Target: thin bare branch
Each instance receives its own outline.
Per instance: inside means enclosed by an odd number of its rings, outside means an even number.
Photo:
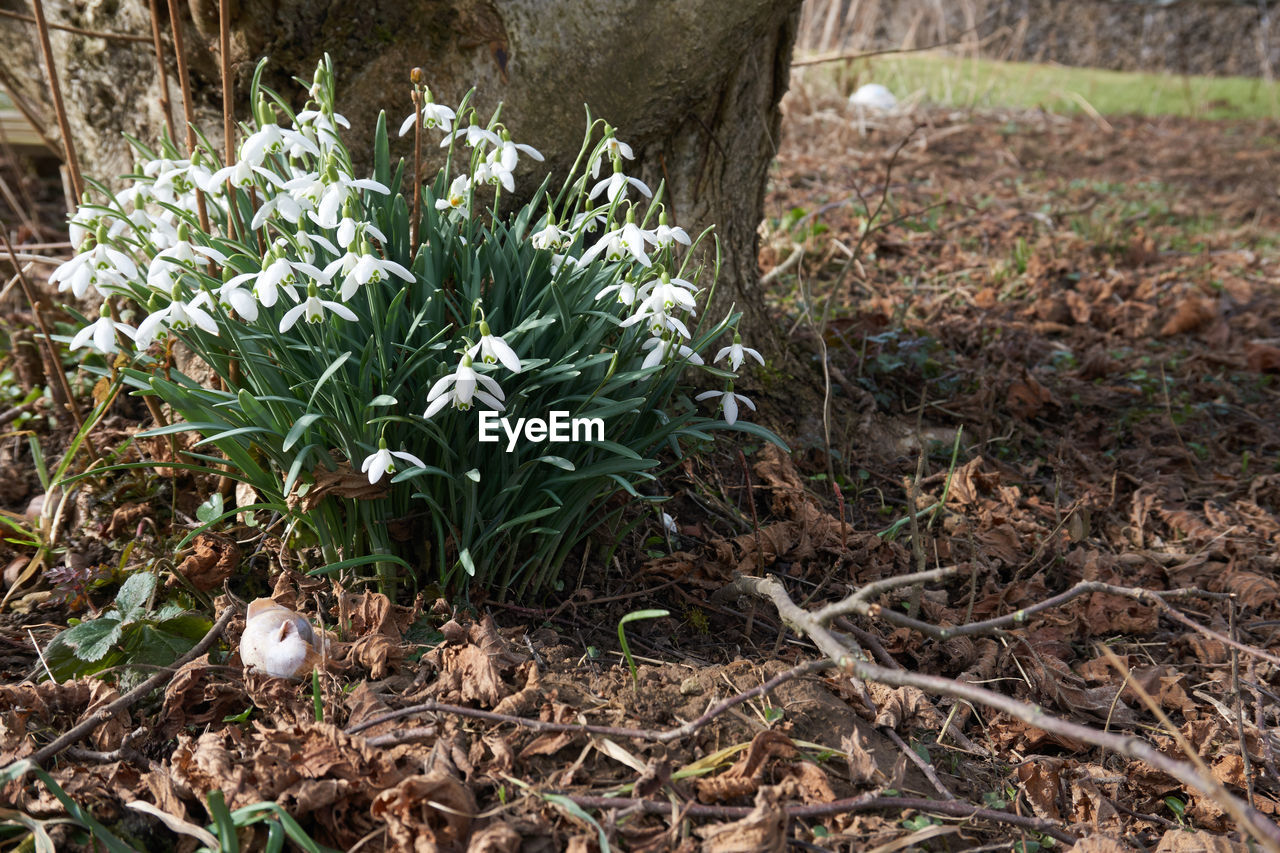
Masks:
[[[9,240],[5,223],[0,222],[0,238],[16,270],[20,285],[34,315],[46,348],[46,354],[49,360],[49,372],[54,372],[58,388],[65,397],[65,403],[68,411],[76,425],[78,431],[83,429],[84,423],[83,418],[61,365],[61,360],[44,317],[41,303],[27,278],[18,256]],[[87,433],[84,437],[84,449],[89,458],[90,463],[97,458],[97,452],[90,437]]]
[[[49,28],[94,38],[134,42],[144,42],[149,39],[145,36],[119,32],[90,30],[69,25],[56,23],[47,23]],[[38,25],[38,18],[13,11],[0,9],[0,17],[8,18]]]
[[[49,36],[49,29],[44,13],[43,0],[32,0],[41,51],[50,87],[50,91],[61,136],[73,191],[78,203],[81,198],[84,187],[83,180],[79,167],[77,155],[70,129],[59,83]]]
[[[865,681],[874,681],[892,687],[912,687],[931,694],[948,696],[991,708],[1046,731],[1101,747],[1129,758],[1142,761],[1215,801],[1231,814],[1238,815],[1241,828],[1258,840],[1270,853],[1280,853],[1280,827],[1186,763],[1168,757],[1142,738],[1105,732],[1051,715],[1041,708],[971,684],[941,677],[880,666],[855,656],[816,616],[795,604],[781,583],[772,578],[740,578],[736,581],[739,588],[771,601],[785,622],[817,645],[821,651],[853,675]]]
[[[172,112],[160,25],[158,4],[157,0],[148,0],[151,30],[151,38],[156,64],[160,103],[164,116],[169,139],[176,143],[176,132]]]

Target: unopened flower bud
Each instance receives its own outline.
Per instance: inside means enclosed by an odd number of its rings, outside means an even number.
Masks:
[[[419,86],[423,84],[425,80],[425,71],[420,67],[414,66],[410,72],[410,78],[412,85]]]

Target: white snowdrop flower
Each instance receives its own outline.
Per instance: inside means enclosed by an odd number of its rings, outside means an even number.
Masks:
[[[686,230],[678,226],[670,226],[667,222],[665,212],[660,217],[659,225],[651,233],[649,240],[657,249],[670,249],[678,242],[686,246],[691,246],[691,240]]]
[[[241,161],[249,163],[253,166],[261,166],[267,156],[297,150],[315,157],[320,157],[320,149],[301,133],[295,130],[281,127],[274,123],[268,123],[245,139],[241,146],[240,153]]]
[[[339,223],[339,214],[344,208],[349,198],[358,202],[359,197],[356,191],[362,189],[386,195],[391,192],[386,186],[373,179],[356,179],[342,173],[335,167],[326,178],[326,188],[316,210],[308,215],[315,223],[325,228],[335,228]]]
[[[292,260],[282,256],[277,244],[264,260],[265,265],[260,271],[238,274],[227,281],[227,286],[234,288],[246,282],[252,281],[253,292],[264,307],[272,307],[278,300],[278,290],[284,290],[295,302],[299,299],[294,286],[301,284],[299,275],[304,275],[311,280],[318,280],[327,284],[330,278],[325,272],[306,262]]]
[[[559,227],[553,222],[549,222],[546,226],[531,235],[529,239],[534,248],[541,250],[551,250],[565,248],[572,243],[572,235]]]
[[[629,307],[635,304],[638,293],[636,282],[629,278],[625,278],[618,282],[604,288],[595,295],[594,299],[599,300],[610,294],[616,293],[617,302]]]
[[[543,162],[545,158],[538,150],[528,145],[511,141],[504,132],[498,146],[486,156],[492,162],[500,163],[503,168],[509,172],[515,169],[521,152],[537,162]]]
[[[192,244],[189,240],[180,238],[174,245],[158,253],[152,260],[147,273],[147,284],[152,289],[172,297],[175,293],[178,282],[182,275],[195,272],[196,263],[204,263],[206,259],[225,265],[226,257],[219,251],[210,247]]]
[[[119,351],[117,332],[133,339],[138,331],[133,326],[112,320],[108,309],[104,303],[101,315],[98,320],[81,329],[71,340],[69,348],[74,350],[91,345],[96,351],[106,354],[111,354]]]
[[[421,116],[422,127],[441,130],[447,134],[451,131],[452,123],[456,116],[454,111],[448,107],[432,102],[428,94],[420,111],[413,112],[405,119],[399,129],[399,136],[403,137],[413,127],[415,119]]]
[[[350,122],[343,116],[335,112],[330,115],[321,110],[305,110],[297,114],[295,127],[300,134],[323,153],[341,144],[337,127],[350,128]],[[290,145],[288,156],[295,159],[301,158],[306,151]]]
[[[756,350],[742,345],[739,334],[735,331],[733,342],[730,346],[722,348],[714,357],[713,362],[718,362],[728,356],[731,371],[738,371],[748,355],[753,358],[761,365],[765,364],[764,360],[760,353]]]
[[[665,531],[672,535],[677,535],[679,531],[676,521],[671,515],[662,511],[661,516],[662,523]]]
[[[632,148],[627,144],[617,139],[613,134],[613,130],[610,128],[606,130],[607,135],[604,144],[598,156],[591,163],[591,177],[598,177],[601,164],[606,161],[618,163],[621,159],[634,160],[634,154]]]
[[[603,234],[595,244],[582,253],[582,264],[588,264],[601,256],[610,263],[617,263],[632,258],[646,267],[652,266],[652,262],[646,253],[644,234],[634,221],[633,216],[629,213],[627,221],[620,227]]]
[[[167,203],[174,203],[180,197],[191,195],[200,184],[196,184],[189,172],[192,164],[190,160],[183,159],[177,160],[166,158],[159,158],[142,164],[142,173],[153,179],[153,192],[155,197]]]
[[[685,339],[690,338],[690,333],[686,325],[679,318],[667,313],[665,309],[660,308],[650,311],[639,311],[621,322],[619,326],[623,328],[645,322],[652,336],[663,337],[672,332],[678,334]]]
[[[502,411],[505,397],[498,383],[489,376],[479,373],[472,367],[472,358],[464,353],[456,371],[441,378],[433,385],[428,394],[429,406],[422,417],[430,418],[447,405],[452,405],[456,410],[467,411],[473,406],[473,400],[478,400],[493,410]]]
[[[720,401],[719,407],[723,411],[725,422],[730,425],[735,424],[739,413],[738,402],[740,401],[753,411],[757,410],[755,404],[745,396],[730,391],[707,391],[696,395],[695,400],[699,401],[719,397]]]
[[[95,233],[100,221],[102,211],[94,206],[82,205],[76,209],[75,213],[69,218],[69,236],[74,250],[79,251],[86,239]]]
[[[371,283],[377,283],[394,275],[406,281],[414,281],[414,275],[397,262],[381,259],[371,253],[366,243],[360,252],[351,250],[325,267],[323,274],[327,280],[331,281],[341,275],[341,280],[339,297],[344,301],[349,301],[361,287]]]
[[[434,206],[437,210],[458,212],[464,218],[469,217],[469,210],[467,206],[467,198],[471,184],[470,178],[466,175],[459,175],[451,182],[449,190],[445,198],[437,199]]]
[[[651,198],[653,194],[644,182],[636,178],[627,176],[622,173],[619,165],[610,177],[597,183],[589,193],[589,198],[594,199],[604,190],[608,201],[612,204],[620,195],[625,198],[627,186],[633,186],[645,196]]]
[[[298,224],[304,214],[314,209],[314,204],[304,196],[299,197],[287,191],[270,194],[255,213],[250,225],[251,229],[256,230],[261,227],[274,215],[278,214],[280,218],[294,225]]]
[[[570,231],[574,233],[594,233],[598,226],[608,221],[607,208],[601,208],[577,213],[570,224]]]
[[[568,254],[553,254],[550,261],[549,270],[553,276],[558,275],[562,267],[566,266],[573,267],[578,266],[580,259]]]
[[[642,313],[668,313],[672,310],[678,308],[694,313],[696,308],[695,287],[692,283],[682,279],[673,278],[664,272],[658,280],[646,283],[641,289],[639,296],[641,300],[637,310]]]
[[[151,313],[139,324],[135,338],[135,343],[139,350],[147,349],[155,339],[166,330],[180,331],[194,326],[212,335],[219,335],[219,329],[215,320],[204,308],[211,301],[208,291],[203,291],[189,302],[174,301],[169,306]]]
[[[303,315],[308,323],[319,323],[323,321],[325,312],[331,312],[349,321],[357,321],[357,315],[345,306],[337,302],[320,298],[316,287],[314,283],[309,286],[307,298],[284,314],[279,325],[279,330],[282,334],[288,331]]]
[[[460,137],[464,139],[468,147],[475,148],[479,145],[486,143],[496,147],[501,145],[502,140],[497,133],[472,123],[466,128],[459,127],[445,136],[440,143],[440,147],[447,147],[451,142]]]
[[[478,184],[500,185],[509,192],[513,192],[515,187],[513,173],[500,163],[486,161],[477,165],[474,174],[474,182]]]
[[[466,351],[466,355],[474,359],[478,354],[482,363],[487,364],[500,363],[513,373],[521,373],[520,359],[513,349],[499,336],[492,335],[488,323],[481,319],[480,324],[481,340]]]
[[[91,286],[104,294],[107,288],[122,287],[137,277],[137,269],[132,259],[121,251],[104,244],[98,244],[61,265],[50,275],[49,282],[57,284],[59,293],[69,289],[76,298],[83,298]]]
[[[293,236],[299,258],[309,264],[314,264],[316,259],[316,246],[320,247],[335,255],[339,254],[338,248],[323,235],[311,234],[301,229]]]
[[[361,473],[367,473],[370,484],[375,484],[385,475],[396,472],[395,459],[399,459],[410,463],[419,468],[426,468],[425,463],[414,455],[404,451],[392,451],[388,449],[385,440],[382,440],[378,450],[364,459],[361,466]]]
[[[295,203],[307,211],[314,211],[323,197],[328,185],[317,172],[302,172],[295,175],[287,181],[283,185]]]
[[[236,163],[218,170],[211,175],[206,184],[202,188],[211,193],[215,193],[222,189],[224,184],[229,181],[234,187],[245,189],[258,186],[255,176],[260,176],[269,184],[275,186],[282,186],[282,181],[271,172],[246,160],[241,160]]]
[[[338,245],[347,250],[360,236],[365,235],[373,237],[385,245],[388,239],[373,223],[358,221],[348,215],[342,219],[337,228],[337,237]]]
[[[703,359],[689,347],[670,339],[654,337],[647,340],[642,344],[642,349],[651,350],[641,364],[642,368],[648,368],[657,366],[662,363],[676,358],[683,359],[694,365],[703,365]]]
[[[228,281],[222,285],[219,291],[219,302],[228,313],[233,310],[247,322],[256,322],[259,312],[257,299],[253,293],[241,287],[239,283]]]

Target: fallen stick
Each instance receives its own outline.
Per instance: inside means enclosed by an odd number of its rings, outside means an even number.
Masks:
[[[928,693],[948,696],[994,709],[1048,732],[1088,743],[1146,763],[1216,802],[1239,823],[1241,830],[1251,835],[1269,852],[1280,853],[1280,828],[1257,810],[1229,793],[1222,785],[1198,772],[1186,763],[1169,758],[1141,737],[1112,734],[1050,715],[1041,708],[971,684],[936,676],[885,667],[855,656],[819,619],[819,614],[832,612],[834,605],[815,613],[796,605],[781,583],[772,577],[758,578],[741,576],[734,582],[739,590],[771,601],[786,624],[815,643],[822,652],[848,673],[864,681],[873,681],[893,687],[912,687]]]

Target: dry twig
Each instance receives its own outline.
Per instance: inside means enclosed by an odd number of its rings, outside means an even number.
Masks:
[[[796,605],[784,587],[774,578],[739,577],[735,585],[741,590],[771,601],[784,621],[800,634],[812,640],[822,652],[853,676],[866,681],[873,681],[892,687],[912,687],[930,694],[949,696],[977,705],[983,705],[1048,732],[1101,747],[1131,759],[1142,761],[1216,802],[1239,820],[1241,828],[1257,839],[1263,848],[1274,853],[1280,853],[1280,828],[1265,816],[1224,790],[1222,786],[1187,764],[1168,757],[1142,738],[1105,732],[1051,715],[1039,707],[972,684],[936,676],[884,667],[852,655],[850,650],[819,618],[820,612],[812,613]],[[895,580],[909,582],[929,573],[916,573]]]

